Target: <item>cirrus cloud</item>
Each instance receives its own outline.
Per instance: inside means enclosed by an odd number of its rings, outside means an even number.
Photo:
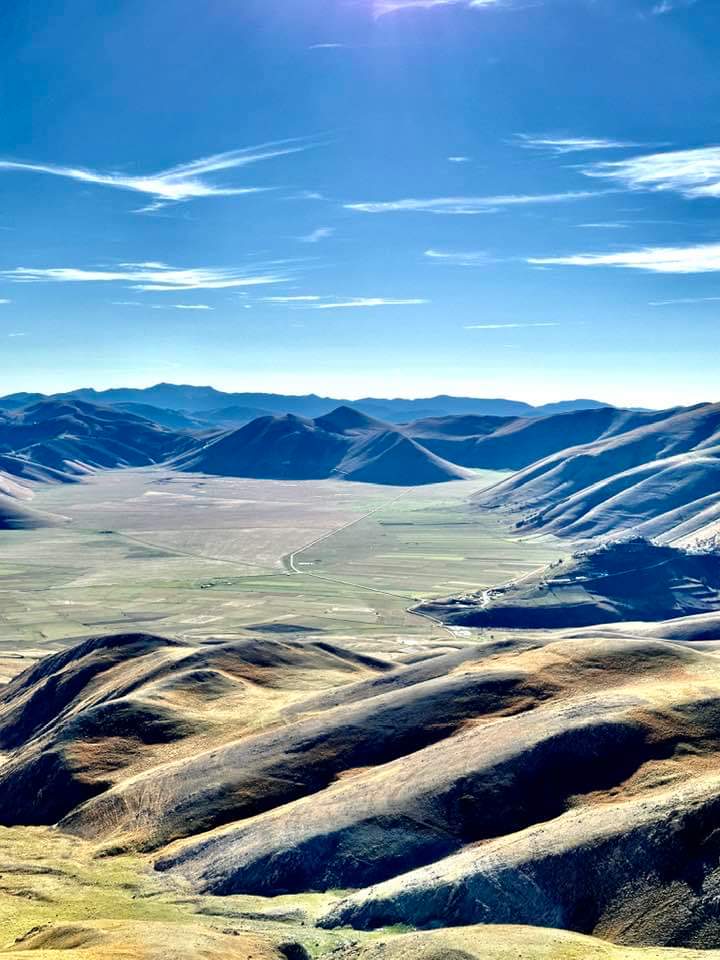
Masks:
[[[318,243],[333,236],[335,232],[335,228],[325,227],[321,227],[314,230],[308,234],[297,238],[300,242],[312,244]]]
[[[592,198],[607,192],[577,191],[554,194],[446,197],[423,199],[410,198],[390,201],[354,202],[344,204],[345,209],[366,213],[415,212],[442,215],[475,215],[496,213],[502,208],[528,205],[560,203]]]
[[[476,324],[466,325],[464,329],[471,330],[503,330],[527,328],[538,328],[557,327],[561,324],[557,322],[548,322],[524,323],[521,322],[517,323],[498,323]]]
[[[529,149],[545,150],[559,155],[591,151],[638,148],[644,145],[633,142],[607,139],[603,138],[536,136],[525,134],[517,134],[515,138],[517,143],[522,147]]]
[[[720,272],[720,242],[693,246],[673,247],[653,247],[630,251],[598,254],[580,254],[558,257],[528,258],[527,262],[532,265],[549,266],[610,267],[632,269],[655,273],[678,274],[696,274],[714,272]]]
[[[410,9],[429,9],[441,7],[458,6],[474,9],[478,9],[498,5],[499,0],[373,0],[373,16],[377,19],[386,15]]]
[[[0,160],[0,171],[10,171],[46,174],[91,184],[144,194],[153,197],[154,201],[134,212],[151,212],[169,204],[207,197],[237,196],[261,192],[267,188],[234,186],[219,184],[207,179],[207,175],[243,167],[266,160],[301,152],[308,149],[310,144],[296,140],[288,140],[216,154],[147,175],[135,175],[119,172],[104,172],[81,167],[7,160]]]
[[[431,249],[425,251],[424,256],[436,262],[452,265],[465,266],[481,266],[493,262],[492,258],[484,251],[458,252],[448,252]]]
[[[421,305],[429,303],[426,299],[413,298],[409,299],[399,299],[356,297],[337,302],[321,303],[316,303],[311,306],[311,309],[321,310],[338,309],[365,308],[388,306],[398,306]]]
[[[720,145],[700,148],[642,155],[619,161],[598,163],[584,169],[583,173],[588,177],[599,178],[621,183],[626,188],[636,190],[674,191],[690,198],[705,197],[720,198]]]
[[[133,289],[146,292],[174,292],[201,289],[221,289],[258,286],[286,282],[288,277],[270,270],[254,274],[244,269],[211,267],[178,269],[158,262],[120,264],[117,269],[90,269],[63,267],[49,268],[32,268],[22,267],[0,272],[0,278],[18,283],[60,282],[64,283],[93,282],[125,282]]]

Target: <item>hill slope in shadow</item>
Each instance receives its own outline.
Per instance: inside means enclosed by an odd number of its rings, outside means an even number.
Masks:
[[[625,540],[611,541],[575,554],[570,560],[558,562],[527,577],[481,593],[423,603],[414,609],[451,624],[468,626],[553,629],[632,620],[651,621],[711,612],[720,608],[720,554],[689,552],[636,537]]]
[[[0,416],[0,452],[3,456],[2,469],[17,476],[40,480],[71,480],[93,469],[139,466],[162,462],[195,444],[194,440],[134,414],[77,400],[63,401],[49,399],[14,412]]]
[[[313,420],[291,415],[258,418],[244,427],[211,441],[200,449],[179,458],[174,464],[180,470],[228,476],[296,480],[336,478],[373,483],[408,486],[461,479],[470,475],[465,469],[443,460],[395,428],[348,407],[341,407],[327,415]]]

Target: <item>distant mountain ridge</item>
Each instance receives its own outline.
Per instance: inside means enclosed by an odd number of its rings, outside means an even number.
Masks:
[[[29,481],[71,482],[91,470],[148,465],[165,461],[199,442],[186,434],[167,429],[156,422],[113,407],[87,403],[83,401],[51,398],[4,414],[0,412],[0,471],[5,475]]]
[[[34,394],[9,397],[0,408],[0,492],[5,498],[6,521],[17,527],[32,521],[16,502],[38,482],[73,482],[91,471],[155,465],[220,476],[300,480],[330,478],[407,487],[466,478],[478,469],[514,472],[512,477],[476,496],[479,504],[513,511],[522,527],[582,540],[611,536],[621,530],[684,545],[720,543],[720,403],[657,411],[627,410],[598,406],[537,417],[464,413],[413,419],[399,424],[350,405],[340,405],[311,418],[297,413],[267,414],[234,424],[232,416],[251,417],[256,409],[249,406],[216,408],[223,416],[222,424],[211,426],[203,413],[193,414],[129,400],[98,404],[66,395],[37,401]],[[229,398],[208,387],[207,403]],[[462,398],[438,398],[462,405]],[[324,398],[309,398],[324,406]]]
[[[177,411],[218,425],[246,422],[263,415],[290,413],[311,418],[322,416],[341,406],[353,408],[388,422],[399,423],[422,418],[467,415],[482,415],[512,417],[537,417],[583,409],[595,409],[608,405],[598,401],[587,399],[562,401],[536,407],[524,402],[498,398],[480,398],[441,396],[417,399],[367,397],[357,400],[323,397],[313,394],[299,395],[241,392],[233,393],[220,391],[212,387],[162,383],[146,388],[117,388],[98,391],[90,387],[55,395],[53,399],[79,400],[104,405],[140,404],[169,411]],[[0,409],[15,410],[50,398],[42,394],[21,393],[0,397]]]
[[[442,482],[471,476],[468,470],[441,458],[406,435],[403,431],[344,405],[321,417],[310,419],[291,414],[258,418],[236,430],[213,439],[200,448],[178,458],[174,464],[179,470],[227,476],[273,479],[300,480],[335,478],[362,482],[407,486]]]

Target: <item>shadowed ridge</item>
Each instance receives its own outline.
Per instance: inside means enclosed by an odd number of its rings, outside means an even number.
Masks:
[[[430,681],[405,694],[419,698],[422,691],[437,689],[448,706],[454,702],[453,687],[474,677],[478,685],[484,684],[486,713],[483,722],[466,723],[458,733],[367,771],[358,779],[338,781],[319,793],[232,826],[176,845],[161,857],[159,867],[175,869],[203,891],[223,894],[285,892],[363,887],[402,873],[413,865],[428,864],[469,845],[555,819],[586,797],[589,804],[598,793],[610,800],[616,790],[673,753],[679,740],[706,756],[709,765],[717,758],[714,738],[720,730],[720,693],[708,690],[701,708],[695,690],[655,696],[652,689],[628,684],[628,678],[643,663],[647,678],[661,680],[675,671],[688,673],[707,662],[707,656],[656,641],[616,642],[589,641],[558,644],[511,659],[505,667],[454,675],[454,682]],[[605,663],[604,686],[598,691],[597,673]],[[475,703],[477,722],[484,715],[479,701]],[[377,708],[388,697],[374,700]]]
[[[570,560],[557,562],[532,575],[480,593],[422,603],[414,608],[448,623],[467,626],[537,629],[555,629],[638,620],[660,621],[714,611],[720,604],[720,554],[691,552],[657,544],[639,537],[612,541],[575,554]]]
[[[53,480],[71,479],[94,469],[152,465],[197,445],[196,441],[186,434],[181,434],[165,428],[153,421],[119,409],[101,406],[81,400],[55,397],[46,399],[0,418],[0,452],[15,455],[4,467],[13,473],[13,465],[24,475],[31,475],[31,470],[48,470],[47,474],[32,479]]]
[[[316,427],[314,421],[288,414],[284,416],[270,416],[260,418],[211,442],[199,450],[179,459],[175,464],[179,470],[217,475],[269,479],[321,479],[329,476],[335,464],[343,455],[348,443],[346,438]]]
[[[60,823],[63,828],[84,837],[99,839],[114,836],[145,837],[143,846],[151,850],[180,837],[187,837],[236,820],[246,819],[325,789],[342,771],[381,764],[454,734],[471,717],[497,709],[502,696],[524,704],[525,694],[511,695],[517,679],[505,674],[487,679],[479,674],[470,673],[434,679],[304,717],[289,726],[283,726],[151,771],[79,808]]]
[[[379,433],[373,433],[353,446],[336,469],[337,475],[349,480],[387,485],[410,486],[446,482],[451,480],[466,479],[472,476],[471,472],[438,457],[398,431],[387,430]]]
[[[141,658],[165,648],[183,647],[179,642],[148,634],[138,633],[92,637],[69,649],[45,658],[17,676],[6,686],[0,689],[0,745],[5,749],[17,747],[42,730],[47,724],[55,722],[80,698],[87,695],[94,682],[119,665],[127,664],[131,666]]]
[[[364,654],[344,648],[337,644],[317,640],[312,642],[312,646],[318,649],[334,656],[341,660],[360,665],[364,667],[368,667],[379,672],[394,670],[396,666],[393,662],[374,656],[368,654]]]
[[[619,942],[711,948],[717,944],[715,901],[717,894],[717,833],[720,820],[720,782],[715,774],[644,797],[624,800],[605,810],[602,805],[569,812],[549,824],[539,825],[475,848],[468,848],[426,868],[422,868],[352,895],[319,920],[322,926],[350,925],[364,930],[400,922],[419,927],[480,923],[516,923],[560,928],[607,937]]]
[[[40,464],[24,455],[0,454],[0,472],[20,482],[76,483],[79,478],[45,464]]]
[[[0,744],[9,751],[0,765],[0,824],[52,824],[84,802],[137,772],[161,766],[173,757],[189,759],[211,748],[221,752],[225,745],[280,724],[283,704],[303,694],[391,669],[391,664],[335,647],[306,642],[251,638],[195,647],[142,634],[90,638],[75,647],[39,662],[9,684],[0,700]]]
[[[360,482],[408,486],[465,478],[469,475],[464,469],[441,459],[400,432],[349,407],[341,407],[324,417],[310,420],[293,415],[262,417],[237,430],[211,441],[199,450],[178,459],[175,464],[178,469],[218,475],[291,480],[338,478]]]
[[[0,530],[28,530],[56,526],[64,522],[64,518],[54,516],[37,511],[6,496],[0,494]]]
[[[344,434],[349,432],[373,430],[383,430],[392,429],[389,425],[345,404],[325,415],[314,419],[316,425],[331,432]]]
[[[98,671],[106,669],[107,664],[148,652],[163,646],[186,647],[181,641],[156,635],[139,632],[91,636],[78,639],[67,648],[59,652],[44,657],[16,676],[6,685],[0,688],[0,702],[9,703],[20,690],[27,688],[70,665],[76,663],[94,653],[107,653],[106,660],[98,660]]]
[[[493,434],[502,428],[516,421],[518,417],[508,417],[473,415],[463,415],[427,418],[416,420],[402,426],[403,431],[415,439],[438,439],[446,437],[455,438],[476,438]]]

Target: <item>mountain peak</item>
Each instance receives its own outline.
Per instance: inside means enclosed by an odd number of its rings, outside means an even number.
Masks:
[[[334,432],[343,433],[349,431],[373,429],[378,429],[386,425],[353,407],[344,404],[339,406],[327,414],[316,419],[316,424],[324,429]]]

